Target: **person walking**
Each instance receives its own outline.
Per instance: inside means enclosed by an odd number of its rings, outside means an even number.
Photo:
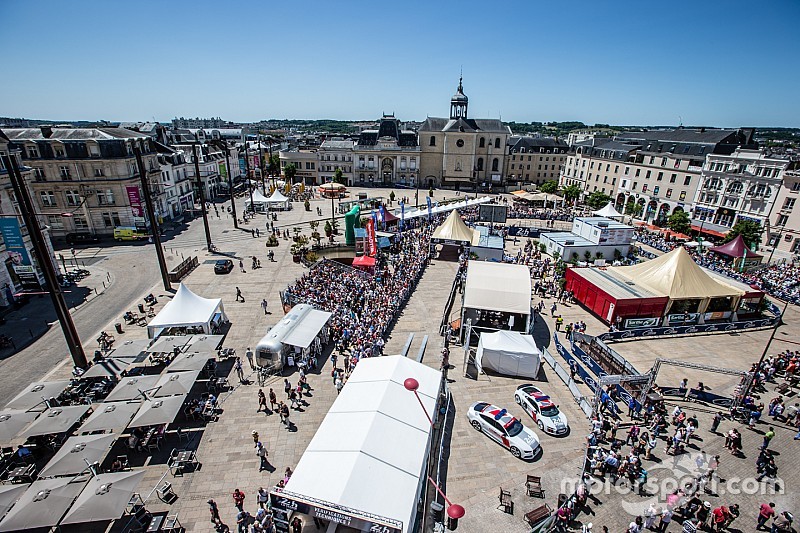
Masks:
[[[770,442],[774,437],[775,436],[775,432],[773,427],[769,427],[769,429],[765,434],[763,438],[763,442],[761,448],[759,449],[763,450],[767,450],[769,446]]]
[[[758,514],[756,530],[760,530],[764,528],[765,524],[775,515],[774,509],[775,505],[774,501],[769,503],[762,503],[759,508],[759,514]]]
[[[212,499],[208,499],[207,504],[209,505],[209,509],[211,517],[211,522],[217,525],[221,525],[222,523],[217,503]]]
[[[254,358],[254,354],[251,348],[249,347],[248,347],[245,354],[249,364],[251,371],[255,371]]]
[[[262,389],[258,389],[258,407],[257,412],[260,412],[263,406],[263,408],[265,413],[268,413],[266,397]]]
[[[714,416],[711,427],[711,432],[716,434],[723,417],[721,413],[717,412]]]
[[[269,391],[269,395],[270,409],[274,411],[277,407],[277,400],[276,395],[273,389],[271,387]]]
[[[264,298],[263,300],[262,298],[261,306],[265,315],[267,315],[268,314],[267,309],[268,307],[268,303],[266,298]]]
[[[236,292],[236,300],[237,302],[241,300],[243,303],[245,300],[242,295],[241,289],[237,286],[236,288],[235,286]]]
[[[265,509],[268,507],[269,497],[269,493],[263,487],[259,487],[257,494],[257,500],[260,509]]]
[[[243,505],[246,495],[237,488],[232,492],[232,497],[235,506],[239,511],[243,511]]]
[[[239,262],[240,271],[243,273],[246,273],[246,269],[245,271],[243,260],[240,259]]]
[[[289,415],[290,417],[289,407],[283,402],[281,402],[279,407],[281,416],[281,421],[286,425],[287,429],[290,428]]]
[[[267,461],[268,452],[261,442],[257,442],[255,447],[256,449],[256,453],[260,460],[260,464],[259,471],[260,472],[268,468],[268,459]]]
[[[672,517],[674,512],[671,507],[667,506],[662,515],[660,519],[657,531],[660,533],[664,533],[667,529],[672,520]]]
[[[287,378],[285,378],[284,381],[284,389],[288,399],[290,398],[290,394],[292,390],[292,388],[291,384]]]
[[[338,373],[335,382],[335,386],[337,391],[337,395],[340,393],[343,387],[343,382],[340,375]]]
[[[237,355],[234,365],[235,370],[240,383],[244,383],[245,381],[242,365],[241,360]]]
[[[298,395],[295,389],[293,389],[289,391],[289,399],[291,404],[291,408],[295,409],[299,409],[300,405],[298,399]]]

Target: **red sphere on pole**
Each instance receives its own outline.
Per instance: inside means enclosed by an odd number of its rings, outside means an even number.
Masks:
[[[464,507],[458,504],[451,504],[447,509],[447,514],[449,518],[456,519],[460,519],[465,515],[465,511]]]
[[[414,378],[408,378],[404,380],[404,386],[407,390],[411,391],[415,391],[417,390],[419,386],[419,382]]]

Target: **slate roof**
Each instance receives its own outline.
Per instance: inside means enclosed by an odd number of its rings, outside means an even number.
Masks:
[[[320,149],[326,149],[349,150],[353,148],[354,144],[353,140],[326,140],[321,144]]]
[[[476,132],[481,131],[489,133],[498,133],[511,134],[510,128],[497,119],[452,119],[437,117],[429,117],[421,124],[419,132],[428,132],[459,131],[461,126],[466,131]]]
[[[674,130],[658,130],[639,132],[626,132],[615,135],[617,139],[635,140],[644,142],[649,141],[696,143],[709,144],[717,144],[725,141],[730,142],[735,142],[735,137],[742,131],[735,129],[705,129],[704,131],[693,129],[676,129]]]
[[[527,151],[536,150],[540,148],[559,149],[568,150],[569,148],[568,144],[562,140],[551,138],[516,137],[514,137],[509,139],[509,146],[512,152],[513,151],[523,148]]]
[[[46,137],[43,133],[41,128],[10,128],[2,130],[11,141],[38,140],[107,140],[137,138],[149,138],[149,136],[141,133],[126,129],[120,128],[52,128],[52,135]]]

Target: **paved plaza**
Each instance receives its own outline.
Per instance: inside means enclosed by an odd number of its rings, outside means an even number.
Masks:
[[[139,490],[151,512],[177,512],[186,531],[212,531],[206,501],[212,497],[218,502],[223,520],[234,530],[236,513],[230,494],[236,487],[246,493],[245,508],[255,514],[257,488],[277,485],[287,467],[294,468],[337,395],[330,376],[331,363],[326,359],[319,370],[309,375],[310,392],[301,409],[291,411],[292,429],[283,428],[277,415],[257,411],[257,387],[253,373],[246,384],[240,384],[232,371],[229,377],[233,389],[219,395],[221,414],[215,423],[188,423],[190,438],[188,444],[171,431],[159,452],[130,454],[131,463],[147,471]],[[562,382],[547,364],[543,364],[543,381],[538,383],[570,418],[571,434],[558,439],[538,432],[544,453],[534,462],[521,461],[469,426],[465,409],[480,399],[505,407],[528,426],[536,426],[514,401],[513,392],[524,380],[484,374],[476,380],[462,376],[464,352],[454,346],[449,360],[454,367],[449,373],[455,415],[450,434],[445,486],[449,499],[467,508],[458,530],[470,532],[529,532],[522,515],[545,502],[556,508],[558,494],[566,490],[565,480],[577,479],[581,469],[589,423]],[[211,216],[212,239],[221,252],[236,257],[234,270],[228,275],[214,275],[212,262],[218,257],[205,252],[201,220],[194,220],[187,231],[166,243],[174,257],[197,255],[200,265],[183,282],[203,298],[222,298],[231,326],[224,343],[242,356],[283,316],[278,293],[308,269],[293,262],[284,239],[275,251],[276,262],[267,262],[263,214],[236,231],[221,204],[219,217]],[[640,371],[645,373],[659,357],[743,370],[759,358],[770,330],[704,336],[624,342],[612,345]],[[416,356],[423,335],[430,336],[423,363],[439,369],[442,340],[438,333],[443,310],[458,264],[452,261],[434,260],[427,269],[388,337],[384,353],[399,354],[410,333],[416,334],[408,356]],[[722,446],[723,437],[708,432],[713,409],[701,404],[683,404],[689,413],[696,413],[702,424],[691,452],[722,455],[719,475],[726,479],[753,477],[761,436],[768,424],[760,424],[755,432],[743,429],[745,457],[734,458]],[[592,521],[597,532],[603,525],[613,532],[624,531],[634,514],[647,508],[648,498],[612,493],[590,501],[591,514],[579,516],[573,526]],[[791,429],[775,422],[777,434],[772,448],[780,454],[777,459],[786,493],[767,497],[782,509],[800,510],[796,491],[798,474],[792,467],[800,457]],[[685,376],[691,382],[702,381],[723,395],[735,385],[731,376],[664,367],[658,383],[672,386]],[[761,495],[733,495],[720,489],[718,496],[708,495],[711,504],[739,502],[743,513],[731,530],[754,530],[756,504],[765,501]],[[279,214],[278,227],[300,224],[309,235],[308,221],[326,219],[315,214],[318,205],[328,217],[331,203],[315,199],[308,213],[297,203],[293,211]],[[171,448],[194,448],[202,466],[174,478],[165,463]],[[600,334],[606,328],[577,304],[558,306],[565,322],[585,320],[588,334]],[[780,328],[770,353],[794,347],[778,341],[796,339],[798,310],[790,306],[785,325]],[[260,472],[250,432],[257,431],[268,450],[271,469]],[[527,473],[542,476],[545,499],[527,497],[524,486]],[[163,479],[170,481],[178,497],[170,506],[158,500],[153,490]],[[675,471],[660,445],[652,462],[644,466],[655,473]],[[152,292],[159,300],[156,311],[170,299],[157,277],[142,295]],[[500,488],[511,491],[515,507],[513,515],[498,509]],[[547,299],[544,316],[537,325],[548,339],[556,324],[547,311],[553,299]],[[49,373],[51,379],[69,377],[71,364],[41,368],[41,374]],[[116,342],[146,337],[146,329],[130,325]],[[282,378],[274,377],[263,389],[274,388],[280,400],[284,396]],[[77,257],[107,255],[115,249],[83,249]],[[116,250],[120,253],[153,254],[151,246]],[[253,254],[261,259],[262,269],[250,269]],[[121,316],[106,316],[108,332]],[[452,191],[436,191],[436,199],[455,196]],[[524,239],[506,245],[513,251],[525,244]],[[236,287],[240,288],[246,302],[235,302]],[[95,349],[94,339],[86,339],[87,354]],[[372,190],[370,194],[388,197],[390,191]],[[259,239],[249,233],[255,226],[262,230]],[[264,297],[269,303],[266,316],[260,305]],[[775,395],[771,390],[761,397],[765,403]],[[720,432],[734,426],[733,422],[723,422]],[[231,362],[223,362],[220,369],[231,371]],[[414,191],[397,191],[397,195],[414,196]],[[246,272],[239,271],[238,258],[242,258]],[[114,526],[115,531],[125,526],[125,518]],[[90,531],[84,526],[63,531]],[[667,531],[679,531],[679,525],[674,523]],[[297,375],[286,376],[295,385]],[[316,531],[311,523],[304,530]]]

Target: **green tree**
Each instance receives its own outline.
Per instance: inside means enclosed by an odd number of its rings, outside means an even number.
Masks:
[[[755,221],[743,220],[739,220],[728,233],[722,242],[727,242],[733,240],[737,235],[742,235],[743,239],[748,246],[756,250],[760,243],[764,229],[761,224]]]
[[[591,257],[591,253],[589,250],[585,250],[584,254],[584,258],[586,262],[590,261]]]
[[[593,191],[586,200],[586,204],[595,209],[599,209],[603,207],[609,203],[612,199],[610,196],[601,191]]]
[[[582,192],[582,189],[576,185],[571,185],[563,188],[563,194],[564,198],[567,202],[571,202],[579,198]]]
[[[297,172],[297,169],[294,163],[288,163],[284,168],[284,173],[286,180],[289,184],[294,184],[294,178]]]
[[[671,230],[678,233],[688,234],[691,228],[691,223],[689,215],[684,210],[679,210],[670,215],[667,220],[667,227]]]
[[[333,182],[341,184],[345,184],[341,168],[337,167],[334,173],[333,180]]]
[[[546,180],[539,188],[539,190],[544,193],[551,194],[555,193],[558,189],[558,182],[555,180]]]
[[[629,199],[628,203],[625,206],[625,214],[628,215],[637,216],[641,215],[643,209],[643,205],[636,202],[632,199]]]
[[[268,173],[272,176],[276,176],[280,174],[280,160],[278,154],[274,154],[269,158],[268,169]]]

